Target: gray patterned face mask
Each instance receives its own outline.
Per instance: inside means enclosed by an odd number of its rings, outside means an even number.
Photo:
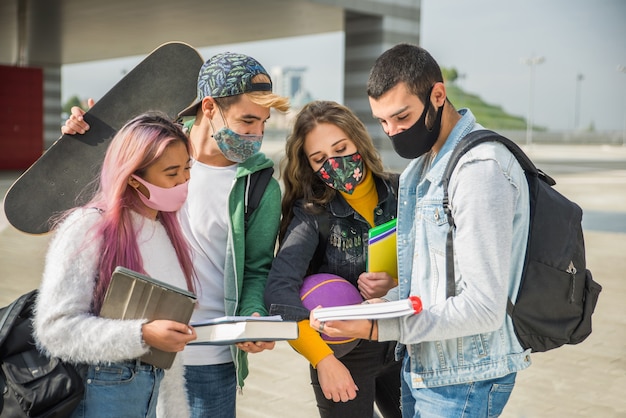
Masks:
[[[211,121],[211,126],[214,132],[212,136],[215,140],[222,154],[229,160],[236,163],[241,163],[245,161],[255,154],[259,152],[262,144],[263,135],[249,134],[239,134],[235,132],[227,126],[227,122],[222,112],[218,107],[219,112],[222,117],[225,126],[216,132]]]
[[[259,152],[262,144],[263,135],[247,134],[239,134],[233,131],[229,128],[225,126],[215,133],[213,136],[220,150],[227,159],[237,163],[241,163],[245,161],[255,154]]]

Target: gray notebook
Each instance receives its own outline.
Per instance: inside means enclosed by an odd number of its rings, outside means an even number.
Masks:
[[[139,319],[144,318],[150,320],[164,319],[173,320],[186,324],[190,320],[197,296],[187,290],[173,286],[137,272],[119,266],[114,270],[100,313],[100,317],[115,319]],[[170,368],[177,353],[166,352],[152,347],[149,353],[141,357],[141,361],[165,369]]]

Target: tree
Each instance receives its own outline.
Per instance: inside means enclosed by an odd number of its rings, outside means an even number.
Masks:
[[[457,69],[453,67],[451,68],[442,68],[442,74],[445,82],[447,83],[454,84],[456,80],[457,80],[459,76]]]

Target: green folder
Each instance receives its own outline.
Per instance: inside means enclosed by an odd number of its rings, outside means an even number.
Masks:
[[[392,277],[397,279],[398,275],[397,258],[397,230],[396,232],[397,218],[370,229],[368,235],[368,249],[367,272],[386,272]]]

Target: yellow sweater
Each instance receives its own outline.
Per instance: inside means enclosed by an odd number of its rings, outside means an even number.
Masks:
[[[299,332],[299,338],[295,340],[290,340],[289,344],[309,361],[314,368],[321,360],[334,352],[324,340],[323,340],[318,332],[309,326],[309,319],[298,322]],[[378,195],[373,177],[368,169],[364,178],[357,186],[351,195],[343,192],[340,192],[350,206],[368,221],[369,225],[374,227],[374,210],[378,203]]]
[[[378,203],[378,195],[373,176],[369,170],[367,170],[364,179],[358,185],[351,194],[340,192],[349,205],[357,212],[367,220],[371,227],[375,226],[374,219],[374,210]]]

